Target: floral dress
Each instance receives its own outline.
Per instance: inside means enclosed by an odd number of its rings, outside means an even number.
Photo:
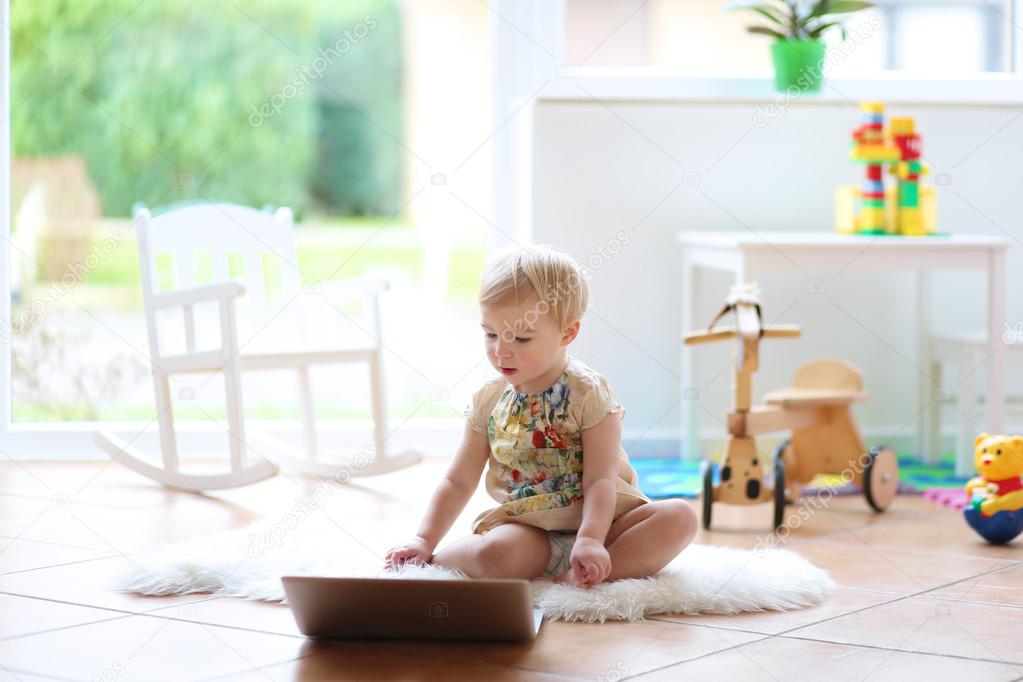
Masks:
[[[625,414],[625,410],[615,399],[605,378],[569,355],[565,370],[546,391],[520,393],[503,377],[495,377],[474,394],[472,404],[464,411],[471,428],[488,437],[491,449],[485,483],[488,493],[501,505],[479,515],[473,523],[473,533],[484,533],[501,523],[516,522],[564,532],[577,531],[582,521],[583,467],[582,431],[599,423],[610,413]],[[620,453],[614,518],[649,501],[636,487],[637,479],[623,448]]]

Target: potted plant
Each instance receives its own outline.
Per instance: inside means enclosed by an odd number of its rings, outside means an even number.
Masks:
[[[821,65],[826,49],[821,39],[822,34],[829,29],[838,27],[845,39],[845,28],[835,15],[850,13],[873,7],[875,3],[864,0],[760,0],[750,1],[736,0],[726,7],[730,10],[743,10],[755,13],[768,21],[768,25],[755,25],[747,28],[750,33],[772,36],[776,39],[771,49],[775,72],[775,86],[778,91],[786,91],[794,87],[800,92],[819,92],[822,80]]]

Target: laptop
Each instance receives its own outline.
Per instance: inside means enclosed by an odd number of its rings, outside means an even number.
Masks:
[[[518,641],[535,639],[544,616],[542,609],[534,609],[528,581],[517,579],[408,579],[283,576],[282,581],[287,599],[300,631],[308,637],[319,638],[484,640]]]

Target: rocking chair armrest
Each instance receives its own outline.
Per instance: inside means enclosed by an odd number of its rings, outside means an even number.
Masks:
[[[329,298],[334,299],[340,298],[369,297],[375,297],[388,290],[390,285],[389,280],[379,277],[366,276],[349,278],[344,280],[328,280],[322,283],[322,293]]]
[[[229,300],[245,294],[245,287],[242,283],[233,281],[196,286],[153,295],[152,304],[154,309],[160,309],[186,306],[204,302]]]

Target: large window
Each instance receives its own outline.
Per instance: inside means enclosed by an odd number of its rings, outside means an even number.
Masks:
[[[460,395],[436,401],[436,385],[451,386],[473,368],[469,358],[483,357],[473,305],[484,253],[489,196],[489,73],[486,60],[466,57],[487,54],[486,6],[468,2],[401,3],[394,0],[209,2],[197,0],[75,0],[11,0],[11,196],[12,386],[15,424],[89,420],[150,422],[154,413],[132,211],[138,203],[157,209],[182,202],[225,201],[254,206],[290,206],[296,211],[299,278],[305,282],[373,274],[388,277],[393,284],[383,306],[389,405],[392,419],[459,416]],[[369,417],[367,379],[325,372],[318,384],[320,417]],[[279,378],[256,376],[246,383],[246,411],[254,418],[297,417],[297,397],[282,392]],[[178,404],[175,417],[223,416],[223,405]],[[208,282],[213,274],[199,262],[196,282]],[[470,332],[446,335],[442,330],[460,326]],[[447,354],[436,353],[436,339],[444,339]],[[324,320],[323,335],[329,334],[334,320]]]
[[[566,61],[574,65],[652,67],[681,74],[746,76],[762,74],[770,69],[769,38],[746,33],[746,27],[759,23],[756,13],[745,11],[725,11],[727,0],[568,0],[566,7]],[[1014,68],[1013,0],[877,0],[875,9],[852,15],[847,25],[856,49],[834,66],[833,76],[874,77],[892,70],[928,77],[944,78],[988,72],[1011,72]],[[829,44],[841,40],[837,30],[827,35]]]

